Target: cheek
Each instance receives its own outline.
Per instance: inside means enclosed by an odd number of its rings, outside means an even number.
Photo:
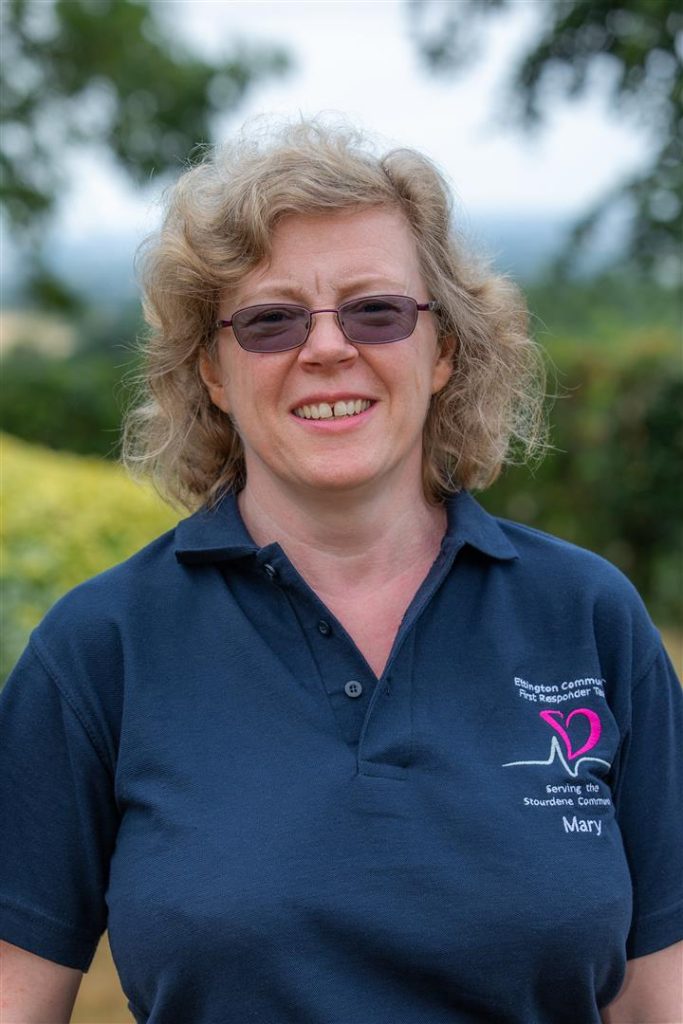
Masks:
[[[261,366],[235,359],[226,371],[226,381],[225,394],[230,413],[238,433],[248,442],[250,437],[256,438],[264,434],[269,435],[273,430],[273,420],[281,415],[282,403],[280,385],[280,376],[275,372],[277,368],[267,364]]]
[[[243,404],[249,393],[253,375],[249,374],[249,369],[238,352],[230,352],[229,356],[225,355],[221,362],[221,369],[225,394],[233,409]]]

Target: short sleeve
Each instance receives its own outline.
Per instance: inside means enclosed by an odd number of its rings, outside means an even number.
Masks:
[[[32,645],[28,646],[0,695],[0,938],[40,956],[69,967],[87,971],[107,922],[106,893],[110,860],[115,841],[118,820],[111,769],[95,746],[85,718],[62,691]]]
[[[673,667],[664,649],[660,647],[654,662],[634,688],[630,729],[625,739],[615,799],[617,817],[631,874],[633,889],[633,918],[626,946],[628,959],[640,957],[671,945],[683,938],[683,695]]]

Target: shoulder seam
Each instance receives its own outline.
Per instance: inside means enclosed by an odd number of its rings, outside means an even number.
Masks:
[[[643,682],[651,670],[655,662],[662,652],[663,648],[660,640],[660,643],[655,645],[654,651],[652,657],[646,662],[645,667],[641,672],[634,683],[632,689],[633,694]]]
[[[50,664],[46,653],[41,649],[42,644],[35,635],[30,638],[29,643],[44,670],[57,690],[60,696],[66,703],[78,721],[88,738],[98,758],[109,775],[112,775],[111,767],[106,757],[101,750],[95,738],[84,717],[73,700],[60,683],[57,674]]]

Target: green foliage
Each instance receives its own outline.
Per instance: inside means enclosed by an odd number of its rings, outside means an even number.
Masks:
[[[182,42],[169,36],[163,23],[163,7],[150,0],[5,0],[1,5],[0,94],[2,101],[0,144],[0,200],[18,239],[28,246],[38,298],[53,308],[69,308],[74,299],[58,278],[47,272],[41,254],[41,235],[66,177],[66,159],[81,147],[109,152],[132,179],[142,185],[155,175],[178,170],[197,146],[211,139],[212,118],[236,107],[248,89],[261,77],[286,70],[289,61],[281,49],[248,47],[241,41],[221,62],[213,64],[189,52]]]
[[[3,367],[3,401],[0,407],[0,429],[33,442],[86,454],[97,454],[107,457],[116,454],[122,410],[120,392],[121,366],[106,352],[79,353],[64,359],[58,359],[30,349],[16,349],[5,359]]]
[[[0,622],[3,640],[0,662],[0,679],[4,679],[25,645],[30,631],[53,603],[72,587],[130,555],[176,523],[180,516],[165,506],[152,490],[132,483],[119,466],[63,453],[51,452],[2,436],[3,490],[1,584],[3,597]]]
[[[658,622],[673,624],[683,621],[683,519],[680,514],[681,497],[680,466],[683,462],[683,377],[676,332],[664,327],[624,328],[611,345],[591,344],[585,337],[557,336],[545,342],[556,367],[557,396],[551,415],[553,448],[535,472],[523,467],[511,467],[481,499],[488,510],[559,536],[600,553],[621,568],[635,584]]]
[[[133,342],[141,327],[138,310],[134,308],[109,316],[90,311],[71,321],[76,339],[75,351],[61,359],[46,351],[49,346],[40,347],[42,327],[40,321],[28,319],[27,336],[12,347],[2,361],[3,399],[0,405],[0,430],[39,444],[85,454],[117,457],[121,419],[129,399],[126,383],[135,373],[140,363]]]
[[[532,327],[537,338],[552,349],[584,349],[605,354],[615,363],[631,357],[630,345],[641,346],[644,334],[657,336],[662,331],[673,339],[680,327],[680,297],[672,290],[659,286],[656,282],[631,273],[615,272],[579,281],[564,279],[541,280],[524,288],[532,316]]]
[[[538,36],[518,61],[505,94],[504,119],[532,129],[548,115],[548,98],[575,98],[590,90],[604,88],[618,114],[628,116],[649,133],[652,156],[646,169],[622,180],[578,221],[560,266],[565,271],[611,210],[625,205],[631,215],[628,255],[634,265],[671,275],[672,267],[678,267],[683,226],[683,178],[680,173],[682,150],[680,128],[683,111],[683,84],[681,54],[683,47],[683,16],[669,0],[544,0],[538,7],[541,24]],[[441,73],[457,73],[476,55],[481,25],[487,15],[511,9],[514,0],[461,0],[456,4],[440,4],[433,0],[409,0],[419,50],[430,68]],[[436,11],[439,16],[437,27],[425,28],[426,17]]]

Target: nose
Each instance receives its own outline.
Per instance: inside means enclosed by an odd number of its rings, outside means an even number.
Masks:
[[[312,325],[307,339],[299,351],[299,362],[310,365],[333,365],[347,361],[352,362],[358,358],[358,348],[347,339],[340,327],[337,314],[331,311],[323,311],[312,314]]]

